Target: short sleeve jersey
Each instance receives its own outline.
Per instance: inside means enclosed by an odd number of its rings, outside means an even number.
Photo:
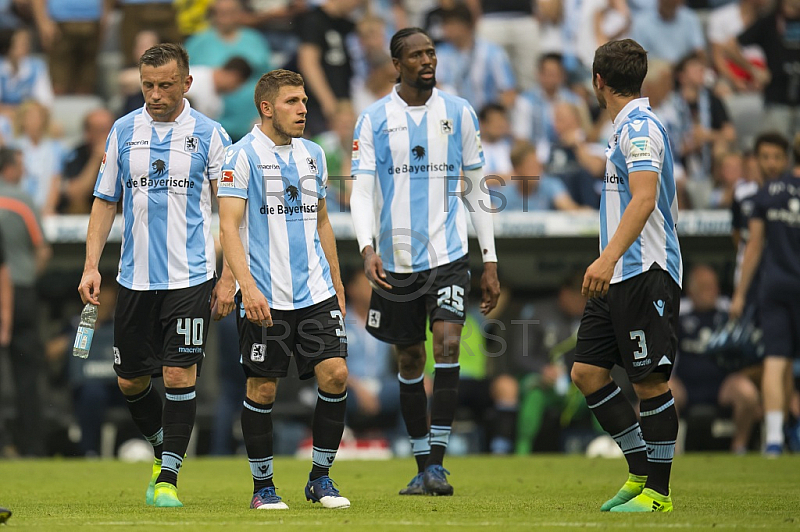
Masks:
[[[320,146],[308,140],[296,138],[289,145],[278,146],[257,127],[229,149],[218,189],[218,197],[233,197],[247,200],[240,234],[250,271],[272,309],[293,310],[307,307],[326,300],[335,295],[329,264],[322,248],[317,226],[319,201],[325,198],[328,176],[324,152]]]
[[[189,102],[184,99],[184,109],[174,122],[155,122],[143,107],[117,120],[109,134],[94,193],[100,199],[116,202],[122,199],[123,227],[121,256],[117,281],[130,290],[148,290],[179,289],[197,285],[213,278],[215,274],[216,258],[211,228],[211,182],[218,179],[230,138],[220,125],[190,107]]]
[[[617,283],[649,270],[654,263],[669,273],[678,285],[682,284],[683,268],[677,230],[678,213],[676,187],[673,171],[673,156],[665,127],[651,110],[648,98],[640,98],[631,101],[620,111],[614,122],[614,132],[606,150],[607,161],[600,206],[600,252],[604,250],[616,231],[626,208],[631,201],[630,174],[639,171],[652,171],[658,174],[656,206],[646,222],[641,233],[616,264],[611,283]]]

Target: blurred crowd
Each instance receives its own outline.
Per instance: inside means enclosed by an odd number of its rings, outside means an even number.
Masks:
[[[182,42],[189,54],[193,84],[188,96],[192,106],[221,123],[235,142],[249,131],[258,114],[251,98],[256,81],[267,70],[283,67],[302,73],[310,99],[306,134],[324,147],[331,179],[328,195],[329,212],[348,211],[351,139],[357,115],[392,90],[397,76],[389,54],[389,38],[399,27],[422,26],[437,43],[439,87],[468,99],[479,116],[489,186],[500,192],[495,207],[508,212],[598,209],[605,168],[605,147],[613,125],[593,95],[591,73],[594,49],[609,40],[632,36],[648,50],[650,66],[643,90],[667,128],[673,148],[681,209],[736,209],[737,195],[769,178],[769,155],[758,154],[753,142],[764,130],[790,140],[800,129],[800,0],[304,0],[0,0],[0,179],[21,190],[33,254],[41,271],[50,249],[32,228],[43,215],[89,213],[97,171],[103,160],[106,137],[116,119],[143,106],[136,64],[142,52],[158,42]],[[570,355],[584,302],[578,272],[568,275],[555,293],[539,298],[521,298],[506,291],[495,314],[485,318],[474,312],[465,332],[460,417],[479,427],[473,449],[503,453],[566,449],[596,435],[597,430],[569,378]],[[367,433],[378,427],[388,434],[400,434],[395,373],[390,349],[362,333],[370,286],[356,272],[347,280],[352,401],[347,425]],[[98,364],[76,367],[67,356],[75,323],[62,315],[63,329],[44,335],[52,381],[68,389],[81,435],[79,454],[99,454],[104,411],[118,402],[110,360],[110,316],[101,313],[92,356]],[[746,372],[701,369],[702,381],[695,382],[696,371],[676,373],[676,400],[684,407],[707,403],[733,410],[736,426],[731,449],[746,449],[759,416],[757,377]],[[699,265],[690,271],[687,287],[686,356],[703,352],[702,341],[726,318],[715,270]],[[237,446],[230,419],[240,404],[241,378],[235,353],[217,357],[220,383],[210,452],[231,452]],[[30,417],[16,423],[31,433],[13,438],[0,425],[0,454],[44,454],[41,417]],[[218,354],[230,349],[233,324],[221,324]],[[31,388],[17,392],[17,414],[29,411]],[[295,422],[304,420],[303,390],[296,390]],[[576,427],[571,445],[553,429]],[[285,449],[294,449],[303,432],[286,429],[280,434],[299,434]],[[29,269],[23,284],[33,286],[35,270]],[[39,372],[40,360],[19,371]]]

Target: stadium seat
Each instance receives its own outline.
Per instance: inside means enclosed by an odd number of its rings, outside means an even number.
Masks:
[[[724,102],[736,130],[740,149],[747,150],[752,148],[752,143],[756,135],[760,132],[764,108],[762,94],[751,92],[749,93],[739,93],[729,96]]]

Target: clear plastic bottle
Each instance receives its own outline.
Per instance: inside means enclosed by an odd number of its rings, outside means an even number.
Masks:
[[[87,303],[82,311],[80,323],[77,332],[73,348],[73,356],[83,358],[87,358],[90,350],[98,314],[97,306],[91,303]]]

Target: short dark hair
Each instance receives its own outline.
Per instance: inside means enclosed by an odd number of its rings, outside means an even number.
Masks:
[[[560,65],[562,69],[564,69],[563,54],[556,52],[549,52],[541,55],[538,61],[538,65],[540,69],[544,64],[545,62],[550,61],[555,61]]]
[[[478,114],[479,121],[485,121],[491,113],[495,112],[505,114],[507,109],[501,104],[494,102],[487,104],[481,108]]]
[[[608,41],[596,50],[593,63],[593,80],[598,74],[613,92],[621,96],[636,96],[640,95],[643,81],[647,73],[647,52],[635,41],[631,39]]]
[[[444,9],[441,14],[441,19],[443,23],[448,22],[460,22],[471,27],[474,25],[475,21],[472,11],[462,2],[458,2],[449,9]]]
[[[17,163],[17,155],[22,152],[18,149],[6,146],[2,146],[4,147],[0,147],[0,173],[4,172],[6,168],[13,165]]]
[[[276,69],[262,75],[256,85],[254,96],[254,101],[260,117],[261,113],[260,103],[263,101],[273,102],[278,94],[281,87],[285,86],[304,87],[304,78],[298,73],[293,71],[282,69]]]
[[[422,34],[429,38],[430,38],[426,31],[418,27],[409,27],[398,30],[392,37],[390,44],[390,56],[395,59],[400,59],[405,46],[405,39],[410,36],[416,34]]]
[[[228,71],[236,73],[244,80],[249,79],[252,74],[252,69],[249,63],[243,58],[239,56],[234,56],[227,61],[222,67],[222,69]]]
[[[163,66],[174,60],[177,64],[180,71],[185,77],[189,72],[189,57],[187,52],[182,46],[172,43],[161,43],[150,48],[143,53],[139,60],[138,66],[140,70],[145,65],[155,67]]]
[[[756,156],[758,155],[761,145],[771,145],[779,148],[787,157],[789,153],[789,141],[784,135],[776,131],[769,131],[760,134],[756,137],[753,150]]]

